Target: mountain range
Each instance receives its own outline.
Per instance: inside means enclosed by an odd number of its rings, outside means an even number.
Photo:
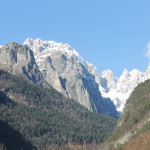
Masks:
[[[67,44],[57,43],[53,41],[44,41],[40,39],[27,39],[24,41],[24,45],[28,45],[33,52],[35,56],[35,60],[38,66],[46,81],[54,88],[60,92],[64,95],[70,98],[76,99],[81,104],[87,108],[92,111],[100,112],[99,108],[99,104],[97,103],[98,99],[104,99],[104,101],[110,104],[110,100],[113,102],[118,112],[122,112],[128,98],[131,93],[138,84],[150,78],[150,67],[149,65],[145,73],[135,69],[129,72],[127,69],[124,69],[123,74],[118,78],[113,74],[111,70],[108,69],[102,72],[101,76],[98,75],[96,68],[94,65],[84,60],[74,48]]]
[[[5,46],[1,46],[0,53],[0,68],[5,70],[14,74],[20,73],[31,81],[44,87],[52,87],[63,94],[65,96],[77,100],[77,102],[89,109],[90,111],[107,114],[112,116],[118,115],[115,109],[119,112],[122,112],[127,100],[134,89],[138,84],[150,78],[150,64],[145,72],[140,72],[139,70],[135,69],[129,72],[127,69],[124,69],[123,74],[118,78],[114,75],[110,69],[104,70],[99,77],[95,66],[92,64],[84,60],[74,48],[67,44],[58,43],[53,41],[44,41],[38,38],[34,40],[30,38],[24,41],[23,46],[16,43],[10,43]],[[19,51],[23,51],[23,54],[19,53]],[[11,49],[10,53],[6,52]]]
[[[135,69],[129,72],[126,68],[118,79],[109,69],[102,72],[101,76],[98,75],[96,67],[83,59],[74,48],[67,44],[57,43],[53,41],[44,41],[40,39],[28,39],[21,45],[13,42],[0,47],[0,128],[0,149],[9,150],[9,149],[16,150],[24,149],[25,150],[29,149],[34,150],[38,149],[47,150],[51,149],[56,150],[75,150],[92,149],[96,150],[100,149],[105,150],[149,150],[150,111],[150,89],[149,91],[150,83],[150,69],[150,64],[145,73]],[[116,117],[118,119],[119,112],[121,115],[116,126]]]
[[[28,39],[24,41],[23,45],[27,45],[33,52],[35,57],[35,61],[46,82],[52,87],[63,94],[65,96],[74,99],[79,103],[84,106],[89,110],[94,112],[106,114],[113,116],[117,115],[114,105],[109,98],[103,98],[99,90],[99,77],[97,73],[96,68],[91,64],[84,60],[83,59],[74,48],[67,44],[57,43],[53,41],[44,41],[40,39]]]
[[[74,48],[67,44],[58,43],[53,41],[44,41],[38,38],[34,40],[30,38],[24,41],[23,46],[16,43],[11,43],[0,47],[0,68],[5,70],[14,74],[20,73],[31,81],[44,87],[52,87],[67,97],[77,100],[77,102],[89,109],[90,111],[107,114],[113,116],[118,115],[115,109],[119,112],[122,112],[127,100],[134,89],[138,84],[150,78],[150,64],[145,72],[140,72],[139,70],[135,69],[129,72],[127,69],[124,69],[123,74],[118,78],[114,75],[112,71],[109,69],[103,71],[99,77],[95,66],[92,64],[84,60]],[[6,52],[10,50],[12,52]],[[20,53],[22,50],[23,54]]]

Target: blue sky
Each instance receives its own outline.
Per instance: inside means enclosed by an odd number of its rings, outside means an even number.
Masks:
[[[136,68],[144,72],[148,66],[149,58],[145,57],[147,44],[150,42],[150,0],[23,0],[0,0],[0,46],[13,41],[21,43],[27,38],[40,38],[44,40],[53,40],[57,42],[67,43],[74,47],[84,59],[92,63],[96,66],[99,73],[100,74],[103,70],[108,68],[112,70],[116,76],[119,76],[125,67],[129,70]]]

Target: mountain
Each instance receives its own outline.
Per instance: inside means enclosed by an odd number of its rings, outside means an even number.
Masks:
[[[119,119],[117,125],[115,129],[112,133],[111,135],[106,142],[104,146],[104,150],[114,150],[112,149],[119,150],[149,150],[150,146],[150,98],[150,80],[146,80],[144,83],[140,83],[134,90],[127,101],[126,105],[123,111],[122,115]]]
[[[110,99],[106,98],[106,99],[102,97],[100,92],[99,89],[99,77],[97,73],[96,68],[91,64],[83,60],[83,59],[74,48],[67,44],[57,43],[53,41],[44,41],[40,39],[29,39],[25,40],[24,45],[26,45],[33,51],[35,58],[36,63],[39,69],[47,83],[55,89],[60,92],[65,96],[69,98],[75,99],[76,101],[87,108],[91,111],[105,114],[113,116],[116,116],[117,114],[116,110],[113,103],[112,103]]]
[[[34,56],[32,51],[26,46],[24,45],[20,45],[16,43],[10,43],[4,46],[0,47],[0,69],[6,70],[6,71],[16,75],[20,75],[29,80],[35,83],[35,84],[39,84],[41,86],[45,87],[49,87],[49,86],[44,79],[35,62]]]
[[[129,72],[127,69],[124,70],[122,75],[121,75],[118,80],[113,73],[112,73],[111,69],[110,71],[109,69],[102,72],[100,79],[100,90],[103,97],[107,98],[107,97],[111,99],[115,105],[118,111],[122,112],[124,107],[125,107],[126,101],[127,100],[134,89],[139,83],[143,82],[148,79],[150,79],[150,63],[146,71],[147,72],[140,72],[139,70],[135,69]]]
[[[67,150],[74,150],[78,149],[81,150],[86,148],[91,149],[94,147],[96,148],[113,129],[116,124],[116,120],[110,117],[91,112],[81,105],[74,100],[67,98],[54,89],[40,87],[26,80],[19,76],[13,75],[2,70],[0,70],[0,120],[1,120],[8,125],[13,129],[21,134],[22,137],[27,140],[38,150],[47,150],[51,149],[56,150],[62,149]]]

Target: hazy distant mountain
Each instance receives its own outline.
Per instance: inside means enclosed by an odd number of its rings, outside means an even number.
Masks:
[[[113,74],[111,70],[106,70],[103,72],[102,73],[100,79],[100,90],[102,94],[103,97],[107,97],[111,99],[115,105],[118,111],[122,111],[126,103],[126,101],[129,97],[131,93],[138,84],[145,81],[145,80],[150,79],[150,64],[145,72],[140,72],[139,70],[135,69],[129,72],[127,69],[124,70],[122,75],[117,79],[114,74]]]

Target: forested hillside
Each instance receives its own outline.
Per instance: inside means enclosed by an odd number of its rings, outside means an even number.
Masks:
[[[124,110],[122,115],[118,121],[117,126],[114,130],[111,135],[106,142],[104,146],[106,149],[113,150],[111,149],[120,150],[149,150],[150,140],[150,92],[150,80],[148,80],[143,83],[139,84],[132,93],[127,101],[126,106]]]
[[[77,145],[80,150],[84,145],[97,145],[103,141],[106,136],[110,133],[116,124],[116,120],[110,117],[93,113],[89,111],[85,108],[73,100],[65,98],[62,94],[53,89],[47,89],[41,88],[33,84],[28,82],[20,77],[14,76],[3,71],[0,71],[0,119],[6,123],[14,129],[20,132],[23,137],[29,141],[39,150],[50,149],[53,147],[53,149],[61,149],[59,148],[68,149],[74,149]]]

